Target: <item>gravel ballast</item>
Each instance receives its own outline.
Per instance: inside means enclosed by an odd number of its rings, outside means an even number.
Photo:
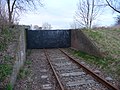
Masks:
[[[30,74],[23,78],[21,78],[16,81],[16,86],[15,84],[14,90],[59,90],[59,88],[58,83],[57,83],[53,73],[47,61],[43,50],[41,49],[34,49],[30,51],[30,55],[28,56],[27,57],[27,61],[30,61],[31,63],[30,65],[26,65],[25,64],[24,69],[27,68],[30,72]]]

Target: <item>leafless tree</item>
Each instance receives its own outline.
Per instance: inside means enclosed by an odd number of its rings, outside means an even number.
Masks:
[[[75,20],[75,16],[72,23],[70,23],[70,28],[73,29],[78,29],[79,28],[77,24],[77,21]]]
[[[107,3],[109,7],[110,7],[115,11],[119,13],[120,13],[120,0],[106,0]]]
[[[43,23],[42,28],[44,30],[51,30],[52,26],[51,28],[51,24],[50,24],[46,22],[47,23]]]
[[[29,10],[31,10],[35,9],[33,10],[37,9],[37,6],[42,6],[41,1],[42,0],[5,0],[8,12],[8,16],[9,24],[12,24],[14,19],[13,15],[14,17],[16,13],[18,16],[21,12]]]
[[[101,14],[102,5],[101,4],[99,0],[79,0],[78,6],[78,10],[76,12],[75,19],[80,26],[82,27],[86,27],[87,29],[92,27],[93,23],[93,22],[97,17],[97,16]]]
[[[0,28],[2,31],[5,25],[6,27],[8,23],[8,19],[7,14],[5,9],[5,5],[4,2],[0,1]]]
[[[34,28],[35,30],[39,30],[39,26],[38,25],[34,25]]]

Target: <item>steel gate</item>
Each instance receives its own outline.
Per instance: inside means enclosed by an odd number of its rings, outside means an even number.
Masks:
[[[71,46],[71,30],[26,30],[27,47],[28,49],[32,49],[45,48],[66,48]]]

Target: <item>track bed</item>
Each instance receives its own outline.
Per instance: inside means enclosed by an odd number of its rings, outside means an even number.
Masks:
[[[27,78],[20,80],[22,81],[18,80],[15,87],[15,90],[119,90],[115,87],[109,86],[109,84],[103,83],[94,77],[94,75],[90,74],[88,71],[83,68],[77,63],[64,53],[58,49],[32,49],[31,52],[30,56],[27,57],[27,59],[32,61],[32,63],[30,67],[28,68],[31,70],[31,74],[26,77]]]

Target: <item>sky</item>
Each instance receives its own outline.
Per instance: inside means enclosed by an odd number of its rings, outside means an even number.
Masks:
[[[54,29],[67,29],[71,28],[70,26],[72,22],[73,24],[73,18],[75,14],[75,11],[77,11],[77,4],[79,0],[43,0],[43,2],[44,6],[39,8],[37,11],[29,12],[26,13],[21,15],[20,18],[20,24],[29,25],[33,25],[33,26],[35,25],[42,26],[42,24],[47,22],[47,23],[51,24],[53,30]],[[116,14],[112,12],[111,8],[107,7],[109,8],[106,8],[103,12],[97,19],[95,22],[96,25],[101,26],[109,26],[114,24],[115,20]]]

